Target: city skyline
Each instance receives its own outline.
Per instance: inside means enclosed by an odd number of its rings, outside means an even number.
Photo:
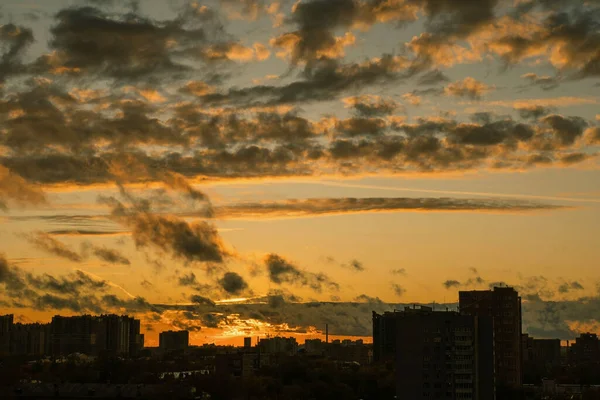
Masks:
[[[0,2],[0,314],[13,314],[19,322],[47,322],[55,315],[117,313],[138,317],[147,343],[158,345],[158,331],[190,330],[190,343],[239,343],[241,337],[283,333],[300,339],[322,337],[327,323],[331,338],[371,337],[371,311],[382,313],[416,303],[456,308],[459,291],[485,290],[498,286],[513,286],[523,299],[523,331],[540,338],[573,339],[583,332],[600,333],[600,248],[596,243],[600,233],[600,178],[598,158],[600,146],[600,34],[594,18],[600,17],[599,4],[585,1],[487,0],[474,3],[445,0],[245,0],[104,2],[60,0],[52,2]]]

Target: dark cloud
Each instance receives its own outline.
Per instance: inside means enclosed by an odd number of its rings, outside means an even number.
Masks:
[[[248,285],[244,278],[238,274],[234,272],[226,272],[218,282],[223,290],[229,294],[236,295],[241,293],[248,288]]]
[[[344,91],[398,80],[406,65],[406,61],[401,57],[385,54],[379,58],[360,63],[341,63],[335,60],[320,60],[316,62],[310,73],[302,80],[298,80],[283,86],[259,85],[240,89],[232,88],[225,92],[209,94],[200,97],[204,103],[215,106],[222,105],[253,106],[283,104],[290,104],[299,102],[331,100]]]
[[[548,48],[546,53],[556,55],[550,59],[551,63],[561,71],[569,74],[571,78],[580,78],[600,76],[600,35],[597,22],[600,15],[600,9],[589,2],[570,9],[566,8],[554,9],[546,14],[544,20],[539,23],[538,28],[531,34],[523,34],[511,32],[497,39],[496,44],[504,48],[502,55],[507,63],[515,64],[522,60],[539,54],[539,49]],[[552,79],[547,80],[543,77],[540,83],[551,89],[555,83]],[[535,84],[538,80],[538,76],[530,75],[525,77],[531,79]]]
[[[339,214],[369,212],[387,212],[412,210],[421,211],[469,211],[484,210],[502,212],[516,212],[563,208],[563,206],[547,204],[522,200],[478,199],[440,198],[329,198],[323,199],[288,200],[278,202],[244,203],[216,208],[216,216],[226,218],[263,217],[297,217],[317,215]]]
[[[349,264],[350,267],[355,270],[359,272],[361,272],[365,270],[363,263],[358,260],[354,259]]]
[[[190,297],[190,301],[195,304],[213,306],[217,305],[215,303],[215,302],[210,299],[209,298],[198,295],[193,295]]]
[[[519,107],[515,109],[523,119],[538,119],[542,117],[551,113],[552,111],[550,108],[537,105],[530,105],[532,106]]]
[[[406,293],[406,289],[401,286],[398,284],[393,283],[392,286],[391,284],[393,290],[396,295],[396,296],[400,297],[404,295]]]
[[[113,264],[130,265],[131,263],[128,258],[121,254],[119,251],[105,247],[97,246],[90,243],[86,243],[83,245],[84,253],[91,251],[91,253],[100,259],[109,263]]]
[[[558,291],[560,293],[567,293],[573,290],[583,290],[584,288],[579,282],[575,281],[571,282],[568,282],[564,283],[559,286]]]
[[[384,2],[377,0],[362,2],[354,0],[340,0],[336,1],[320,0],[314,0],[309,2],[299,2],[295,4],[292,15],[288,18],[287,23],[297,26],[297,30],[284,33],[271,41],[272,46],[282,48],[289,52],[292,65],[305,63],[309,71],[316,61],[323,58],[333,58],[343,55],[343,45],[352,44],[353,40],[348,43],[343,42],[346,37],[336,37],[333,32],[340,29],[347,29],[356,26],[369,27],[376,22],[381,20],[401,22],[416,20],[416,9],[408,3],[400,2]]]
[[[433,70],[425,73],[419,77],[418,82],[419,85],[436,85],[442,83],[449,82],[450,80],[442,71],[438,70]]]
[[[544,90],[551,90],[559,86],[561,79],[560,77],[544,76],[540,76],[534,73],[528,73],[520,76],[530,82],[531,85],[539,86]]]
[[[465,1],[441,0],[418,0],[417,2],[423,7],[428,20],[426,25],[429,31],[441,36],[448,36],[454,38],[465,38],[487,24],[492,23],[495,18],[496,7],[500,1],[496,0],[483,0],[475,2]]]
[[[189,223],[174,216],[166,216],[155,214],[151,211],[147,202],[131,199],[133,204],[129,207],[113,198],[100,199],[101,201],[112,207],[111,218],[131,230],[131,235],[138,248],[152,246],[187,262],[198,262],[221,263],[229,255],[215,226],[205,221],[194,223]]]
[[[352,137],[367,135],[375,135],[382,134],[387,125],[383,119],[377,118],[353,118],[337,121],[336,128],[342,135]]]
[[[494,89],[494,88],[489,86],[470,77],[468,77],[463,80],[451,83],[447,85],[444,89],[445,93],[450,96],[461,97],[466,97],[472,99],[479,99],[486,93]]]
[[[152,283],[145,279],[141,282],[140,281],[140,286],[141,286],[145,289],[149,290],[153,288],[155,286]]]
[[[32,30],[24,27],[9,23],[0,26],[0,75],[0,83],[3,83],[11,75],[22,73],[24,69],[21,61],[24,54],[27,49],[34,41]]]
[[[47,202],[45,195],[41,189],[29,183],[20,176],[9,169],[0,164],[0,209],[7,209],[7,202],[14,202],[18,204],[31,204],[36,205],[43,204]]]
[[[185,72],[188,68],[185,63],[180,62],[181,55],[198,58],[200,46],[216,35],[222,33],[222,28],[211,12],[199,7],[187,7],[176,19],[169,21],[155,21],[138,14],[134,11],[121,15],[104,11],[92,6],[73,8],[66,8],[56,14],[56,24],[51,29],[51,37],[49,44],[54,53],[40,58],[35,66],[40,70],[45,69],[56,73],[68,71],[74,74],[97,74],[124,79],[135,79],[155,74],[175,74]]]
[[[401,268],[397,269],[391,270],[391,274],[396,275],[406,275],[406,269],[404,268]]]
[[[446,289],[461,287],[461,283],[459,281],[455,280],[446,280],[443,284]]]
[[[566,117],[555,114],[546,116],[541,120],[543,122],[551,127],[554,135],[562,146],[568,146],[573,144],[583,133],[588,124],[582,117]]]
[[[393,113],[401,107],[391,98],[384,98],[377,96],[371,96],[365,95],[363,96],[356,96],[347,98],[343,100],[347,105],[351,106],[356,113],[361,117],[368,117],[368,118],[385,116]]]
[[[27,236],[29,243],[39,249],[74,262],[82,262],[83,258],[80,254],[71,249],[61,242],[44,232],[38,231]]]
[[[268,254],[265,258],[264,262],[268,271],[270,281],[277,284],[281,285],[285,283],[301,286],[307,286],[320,293],[324,288],[330,290],[339,290],[339,285],[333,281],[326,275],[322,273],[313,273],[299,269],[298,267],[282,257],[276,254]]]

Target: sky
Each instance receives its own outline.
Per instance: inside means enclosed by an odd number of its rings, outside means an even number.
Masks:
[[[0,314],[13,313],[19,322],[48,322],[53,315],[125,313],[141,318],[147,345],[155,345],[160,330],[189,328],[192,343],[241,344],[242,336],[291,335],[300,339],[321,337],[327,323],[332,337],[371,337],[371,310],[381,312],[416,303],[455,308],[459,291],[510,285],[523,296],[523,330],[536,337],[570,339],[585,331],[600,332],[600,171],[600,3],[596,0],[402,0],[24,1],[1,0],[0,13]]]

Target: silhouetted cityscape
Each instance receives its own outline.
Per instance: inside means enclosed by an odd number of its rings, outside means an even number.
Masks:
[[[598,398],[600,391],[600,349],[597,334],[583,333],[572,343],[561,344],[560,339],[538,339],[521,332],[521,298],[512,287],[496,287],[491,290],[459,292],[458,311],[432,306],[415,305],[379,314],[373,311],[373,343],[365,343],[361,340],[330,340],[327,326],[324,339],[308,339],[302,344],[290,337],[245,338],[241,347],[208,345],[190,346],[188,330],[160,332],[158,347],[144,347],[144,335],[140,334],[140,321],[128,316],[108,315],[56,316],[47,324],[16,324],[12,315],[0,316],[0,365],[4,398],[161,398],[166,395],[175,398],[230,399],[255,398],[320,398],[314,391],[319,382],[337,381],[335,388],[340,398],[397,399],[462,399],[483,400],[525,398],[537,399]]]

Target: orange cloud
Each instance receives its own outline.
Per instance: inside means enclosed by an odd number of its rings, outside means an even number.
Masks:
[[[494,87],[489,86],[471,77],[467,77],[461,81],[451,83],[444,88],[445,95],[460,97],[467,97],[475,99],[479,98],[484,94],[494,89]]]

